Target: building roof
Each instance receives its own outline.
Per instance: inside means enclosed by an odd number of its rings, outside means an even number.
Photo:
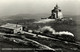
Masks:
[[[15,24],[7,23],[7,24],[0,26],[1,27],[12,29],[16,29],[17,28],[22,27],[22,25]]]

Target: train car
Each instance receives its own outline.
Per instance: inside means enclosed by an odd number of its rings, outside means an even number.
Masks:
[[[55,35],[55,38],[59,39],[63,41],[74,42],[75,42],[75,37],[73,36],[68,35],[64,34],[60,35]]]
[[[46,36],[53,38],[59,39],[59,40],[71,42],[75,42],[76,39],[75,38],[73,34],[69,32],[63,32],[65,31],[61,32],[56,33],[58,34],[53,34],[50,32],[51,33],[47,32],[49,33],[38,32],[34,31],[33,33],[38,35],[38,34]]]

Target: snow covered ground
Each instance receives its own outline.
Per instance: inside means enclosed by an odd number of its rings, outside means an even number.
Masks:
[[[45,23],[53,21],[55,21],[55,19],[44,19],[39,21],[33,22],[36,23]]]

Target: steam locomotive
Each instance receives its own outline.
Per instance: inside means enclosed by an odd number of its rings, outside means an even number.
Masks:
[[[50,31],[50,28],[46,28],[48,29],[44,28],[44,30],[42,29],[44,31],[33,30],[29,32],[37,35],[36,36],[40,35],[47,36],[49,37],[58,39],[64,41],[75,42],[76,39],[75,39],[74,35],[70,32],[66,31],[62,31],[62,32],[56,34],[54,33],[55,34],[52,33],[53,31]],[[29,31],[27,30],[23,30],[27,32]],[[54,32],[55,32],[56,31],[54,31]],[[61,33],[63,34],[60,34]]]
[[[45,32],[38,32],[34,31],[31,33],[37,34],[38,37],[38,33],[40,35],[48,36],[49,37],[58,39],[62,41],[75,42],[76,39],[75,39],[74,35],[66,34],[62,33],[64,34],[51,34],[53,33],[46,31],[48,32],[43,33]]]

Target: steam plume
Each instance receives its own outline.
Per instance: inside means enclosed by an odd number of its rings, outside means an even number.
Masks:
[[[47,30],[50,32],[52,32],[52,34],[58,35],[56,34],[60,35],[64,34],[65,35],[69,35],[74,37],[74,34],[70,32],[66,31],[63,31],[57,32],[52,28],[50,27],[52,26],[45,26],[41,28],[40,31],[43,32]]]

